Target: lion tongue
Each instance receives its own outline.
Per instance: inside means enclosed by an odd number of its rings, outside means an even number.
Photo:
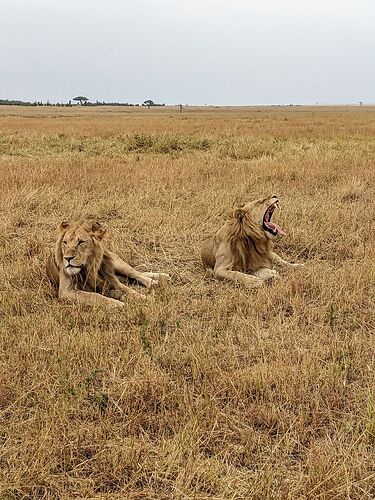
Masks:
[[[281,235],[285,235],[286,234],[282,228],[275,223],[271,222],[268,222],[267,225],[277,232],[277,233]]]

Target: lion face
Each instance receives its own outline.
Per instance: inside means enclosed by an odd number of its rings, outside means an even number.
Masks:
[[[60,239],[61,260],[65,271],[68,275],[75,275],[80,273],[84,267],[88,265],[92,257],[98,253],[98,245],[105,233],[105,229],[98,223],[79,222],[73,223],[63,222],[60,227],[62,233]]]
[[[272,239],[279,235],[285,235],[285,233],[281,227],[275,223],[270,221],[274,212],[279,206],[279,201],[277,196],[273,195],[266,198],[253,201],[246,204],[241,209],[251,221],[253,221],[257,223],[263,231],[268,239]]]

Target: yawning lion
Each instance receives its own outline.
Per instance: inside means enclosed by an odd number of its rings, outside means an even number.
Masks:
[[[214,274],[217,278],[231,280],[242,284],[251,289],[263,285],[266,281],[275,277],[278,273],[273,268],[274,263],[282,266],[295,267],[301,265],[289,263],[272,251],[273,245],[272,241],[276,236],[285,234],[282,228],[271,220],[274,212],[278,205],[278,198],[274,195],[269,197],[250,202],[234,210],[221,228],[211,237],[204,241],[201,253],[203,263],[214,270]]]

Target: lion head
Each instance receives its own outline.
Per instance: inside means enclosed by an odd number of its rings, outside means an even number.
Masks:
[[[85,271],[86,275],[97,272],[103,259],[104,251],[102,241],[107,231],[100,223],[91,221],[77,219],[73,219],[69,221],[65,221],[60,224],[60,234],[56,243],[55,254],[56,262],[59,268],[62,268],[67,275],[72,276],[77,275]]]
[[[275,209],[279,207],[279,201],[276,195],[265,197],[245,204],[234,211],[234,217],[239,220],[249,235],[253,234],[260,239],[266,238],[271,239],[279,235],[285,235],[285,233],[281,227],[275,223],[271,221]]]

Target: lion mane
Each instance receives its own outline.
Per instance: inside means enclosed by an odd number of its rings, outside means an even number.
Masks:
[[[271,260],[270,256],[273,246],[272,241],[267,238],[264,232],[252,218],[252,214],[248,211],[243,209],[236,209],[231,212],[226,223],[223,228],[221,236],[227,240],[231,251],[233,262],[233,269],[243,272],[254,271],[271,264]]]
[[[103,290],[104,284],[115,277],[113,261],[107,249],[105,248],[104,241],[107,231],[97,222],[93,222],[86,220],[73,219],[72,223],[75,230],[82,229],[90,235],[92,243],[85,253],[86,261],[80,273],[70,276],[65,272],[65,268],[63,264],[63,240],[70,223],[64,222],[60,224],[60,233],[55,244],[54,253],[50,255],[47,264],[47,272],[52,281],[58,285],[59,283],[59,276],[61,271],[68,276],[72,283],[73,289],[89,291]]]

